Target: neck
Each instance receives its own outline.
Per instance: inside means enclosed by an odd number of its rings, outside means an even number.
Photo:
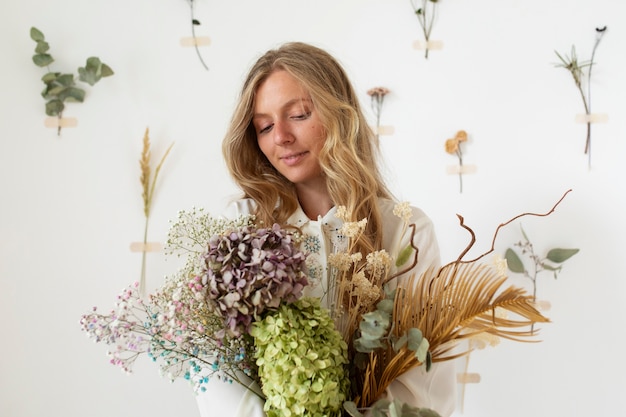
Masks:
[[[296,186],[296,191],[300,205],[309,219],[317,220],[318,216],[324,216],[334,205],[326,187],[325,184],[322,186],[314,187],[300,186]]]

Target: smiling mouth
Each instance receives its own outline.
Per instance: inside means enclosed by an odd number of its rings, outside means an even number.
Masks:
[[[308,152],[309,151],[303,151],[305,152],[301,152],[288,155],[279,158],[289,165],[292,165],[300,161]]]

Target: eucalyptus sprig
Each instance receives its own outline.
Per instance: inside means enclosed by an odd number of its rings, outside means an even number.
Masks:
[[[606,31],[607,27],[605,26],[601,28],[596,28],[596,39],[592,51],[591,60],[579,62],[576,52],[575,46],[572,46],[571,51],[569,56],[565,54],[560,54],[556,50],[555,52],[560,61],[559,63],[555,64],[556,67],[563,68],[569,71],[572,77],[583,102],[585,113],[588,117],[591,113],[591,76],[596,50],[600,42]],[[584,153],[588,155],[588,166],[591,167],[591,120],[586,120],[587,129]],[[587,91],[585,92],[584,86],[585,68],[588,68],[586,80]]]
[[[561,248],[559,247],[548,250],[544,257],[535,252],[535,248],[522,227],[520,226],[523,239],[516,243],[514,245],[532,266],[528,268],[514,249],[508,248],[505,253],[505,257],[508,269],[514,273],[521,274],[532,281],[533,289],[532,297],[536,302],[537,292],[537,277],[543,272],[552,272],[555,280],[561,271],[564,262],[579,252],[578,248]]]
[[[426,408],[418,408],[402,402],[398,398],[391,401],[387,399],[381,399],[372,404],[374,405],[366,410],[370,413],[371,417],[442,417],[436,411]],[[344,402],[344,408],[348,414],[353,417],[364,417],[365,415],[357,407],[355,403],[351,402]]]
[[[31,39],[36,42],[35,53],[32,58],[34,64],[40,67],[45,67],[48,71],[42,78],[45,87],[41,94],[46,101],[45,111],[47,116],[62,118],[63,112],[65,108],[65,102],[83,102],[85,97],[85,91],[76,85],[74,74],[68,73],[55,72],[51,71],[50,66],[55,60],[49,52],[50,47],[43,33],[35,27],[31,27],[30,32]],[[107,65],[100,61],[99,57],[89,57],[86,62],[86,66],[78,68],[79,80],[92,86],[96,84],[101,78],[110,76],[114,74],[113,70]],[[60,136],[61,128],[60,122],[56,133]]]
[[[425,41],[425,58],[428,59],[429,50],[428,43],[430,39],[435,19],[436,19],[436,13],[438,4],[438,0],[410,0],[412,7],[421,27]]]

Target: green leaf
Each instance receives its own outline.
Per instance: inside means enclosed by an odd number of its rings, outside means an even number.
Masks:
[[[560,271],[561,269],[561,267],[555,267],[546,263],[542,263],[540,264],[543,269],[553,271]]]
[[[363,417],[363,414],[359,412],[357,407],[355,403],[351,401],[347,401],[343,403],[343,406],[345,410],[350,416],[355,417]]]
[[[107,65],[103,63],[102,62],[101,71],[101,77],[105,77],[112,76],[114,73],[112,69]]]
[[[530,241],[522,226],[520,224],[520,229],[523,236],[526,241],[526,242],[530,242]]]
[[[393,312],[394,306],[394,300],[392,299],[383,299],[376,305],[377,311],[383,312],[389,314],[389,315]]]
[[[428,340],[424,338],[422,333],[419,329],[415,328],[410,328],[408,334],[408,348],[415,352],[415,356],[420,362],[424,362],[426,360],[426,356],[428,352],[429,344]]]
[[[397,266],[395,267],[400,267],[406,263],[413,252],[413,248],[410,244],[402,250],[399,254],[395,264]]]
[[[78,102],[83,102],[85,97],[85,91],[76,87],[68,87],[59,95],[59,99],[63,101]]]
[[[100,79],[96,72],[97,71],[92,70],[92,69],[80,67],[78,70],[79,76],[79,80],[87,83],[92,86]]]
[[[57,86],[53,86],[47,90],[45,99],[46,98],[58,98],[58,97],[62,92],[68,88],[68,87],[61,85],[55,85]],[[61,101],[63,101],[62,98]]]
[[[505,257],[507,264],[508,269],[515,273],[524,273],[525,271],[524,265],[518,256],[515,251],[510,248],[508,248],[505,253]]]
[[[579,249],[572,249],[556,248],[550,250],[547,255],[547,259],[553,262],[557,263],[561,263],[565,261],[574,255],[579,252]]]
[[[47,54],[35,54],[37,55],[33,55],[32,59],[35,64],[36,65],[40,67],[44,67],[49,65],[50,63],[54,62],[54,60],[51,55]]]
[[[62,112],[64,109],[64,104],[59,100],[55,99],[50,101],[46,103],[46,114],[49,116],[59,116]]]
[[[31,39],[37,42],[46,40],[45,39],[44,35],[41,31],[34,27],[31,27],[30,31],[30,35]]]
[[[409,337],[405,334],[403,335],[393,343],[393,348],[395,352],[397,352],[403,347],[407,344],[408,338]]]
[[[42,54],[46,53],[49,49],[49,45],[47,42],[43,41],[38,41],[36,46],[35,51],[37,54]]]
[[[67,87],[74,86],[75,84],[74,79],[74,75],[72,74],[61,74],[57,77],[56,82],[59,84]]]
[[[418,412],[418,417],[440,417],[442,416],[435,411],[431,409],[424,408],[420,408]]]
[[[57,72],[48,72],[42,77],[42,81],[47,84],[54,82],[61,73]]]
[[[99,70],[102,64],[99,58],[97,57],[89,57],[86,62],[86,69],[96,72]]]

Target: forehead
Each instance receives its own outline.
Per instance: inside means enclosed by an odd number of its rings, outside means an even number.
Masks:
[[[311,102],[311,98],[309,93],[304,84],[288,72],[284,70],[276,70],[268,75],[258,86],[256,90],[253,105],[255,113],[265,109],[290,106],[296,103]]]

